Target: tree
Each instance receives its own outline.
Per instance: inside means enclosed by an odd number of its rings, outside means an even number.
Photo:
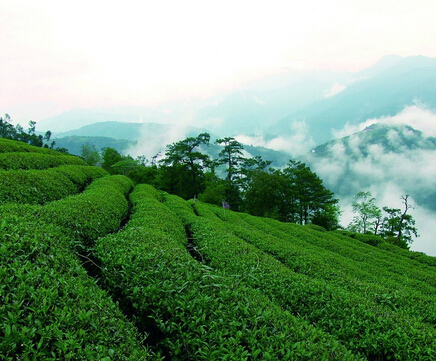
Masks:
[[[324,187],[322,180],[303,163],[295,161],[290,161],[287,168],[283,170],[277,170],[271,169],[267,172],[262,169],[255,169],[250,175],[247,189],[244,199],[244,210],[253,215],[271,217],[281,221],[305,224],[313,223],[322,226],[327,229],[338,229],[340,212],[338,204],[338,200],[333,198],[333,193]]]
[[[283,173],[279,170],[270,169],[268,172],[262,170],[254,172],[250,178],[244,198],[244,211],[256,216],[268,217],[283,221],[290,221],[289,216],[289,203],[291,190]]]
[[[12,139],[16,139],[16,134],[17,132],[15,128],[11,123],[11,119],[9,115],[5,114],[4,118],[0,117],[0,136],[1,138]]]
[[[352,205],[352,210],[355,215],[352,221],[347,228],[352,231],[360,233],[365,233],[370,232],[376,234],[378,226],[374,227],[377,223],[377,221],[381,216],[381,211],[379,207],[375,204],[375,198],[373,198],[371,192],[367,191],[368,192],[359,191],[356,195],[353,200]]]
[[[296,223],[303,224],[314,223],[319,222],[323,219],[322,223],[327,224],[325,217],[331,218],[331,222],[336,224],[337,228],[339,207],[337,206],[338,200],[333,198],[334,194],[324,186],[322,181],[305,163],[290,160],[288,166],[284,169],[284,173],[288,181],[292,191],[290,195],[291,199],[289,211],[292,213],[291,217]],[[333,211],[335,209],[338,211]]]
[[[95,166],[99,163],[101,159],[99,154],[94,145],[91,146],[89,143],[86,143],[82,145],[81,150],[81,156],[85,161],[88,165]]]
[[[216,161],[216,166],[225,165],[227,175],[225,179],[225,201],[231,206],[233,210],[239,210],[242,204],[241,189],[240,190],[242,174],[241,167],[245,159],[242,152],[243,148],[242,144],[232,137],[224,137],[226,138],[217,139],[215,143],[223,146],[223,148],[218,155],[219,157]]]
[[[209,146],[210,136],[208,133],[202,133],[195,137],[189,137],[183,140],[167,145],[165,154],[165,158],[159,162],[162,166],[160,171],[161,175],[161,185],[165,190],[178,195],[186,199],[192,198],[204,191],[204,171],[210,164],[210,156],[201,152],[201,146]]]
[[[245,159],[243,156],[242,150],[244,149],[242,144],[232,137],[224,137],[226,138],[217,139],[215,143],[223,146],[223,148],[220,152],[218,162],[219,165],[224,164],[227,166],[226,173],[227,171],[227,181],[230,182],[240,178],[241,170],[241,164]]]
[[[126,159],[115,149],[110,147],[106,147],[102,149],[102,168],[106,170],[109,173],[114,175],[115,171],[112,167],[114,164],[124,159]]]
[[[383,209],[387,215],[383,221],[383,227],[382,234],[388,241],[404,248],[408,248],[408,244],[413,242],[412,236],[419,237],[418,232],[415,226],[415,221],[408,211],[414,208],[409,203],[409,195],[401,196],[401,199],[404,206],[404,210],[393,208],[383,207]]]

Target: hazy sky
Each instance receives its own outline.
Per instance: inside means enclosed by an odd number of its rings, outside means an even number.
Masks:
[[[387,54],[436,56],[436,2],[432,0],[338,0],[334,1],[308,0],[300,3],[281,1],[144,1],[101,2],[97,1],[10,1],[0,0],[0,114],[8,112],[15,121],[26,123],[30,119],[37,120],[76,107],[135,105],[149,105],[168,99],[184,97],[206,97],[218,89],[227,89],[236,87],[245,81],[287,68],[296,69],[323,69],[357,71],[371,65]]]

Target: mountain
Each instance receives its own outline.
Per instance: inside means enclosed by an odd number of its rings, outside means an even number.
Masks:
[[[51,117],[42,120],[37,123],[38,130],[49,130],[57,136],[57,133],[65,132],[72,129],[75,129],[94,123],[110,121],[117,122],[136,122],[140,119],[138,117],[130,114],[119,114],[108,109],[104,110],[97,109],[73,108],[73,109]]]
[[[108,137],[82,136],[72,135],[74,136],[67,136],[59,138],[55,138],[55,147],[66,148],[70,154],[77,155],[81,155],[82,147],[83,145],[88,144],[95,147],[98,151],[105,147],[115,148],[118,152],[123,153],[128,149],[135,145],[135,142],[130,141],[123,139],[116,139]]]
[[[80,128],[62,133],[58,133],[56,137],[52,139],[56,142],[56,147],[67,148],[71,154],[80,155],[82,146],[85,144],[94,145],[98,151],[105,147],[109,147],[114,148],[121,153],[134,156],[143,155],[151,157],[158,153],[163,153],[167,145],[191,136],[195,138],[198,134],[209,131],[204,129],[193,127],[179,127],[170,124],[142,123],[101,122],[84,126]],[[263,159],[272,161],[274,166],[279,167],[284,166],[289,160],[289,155],[283,152],[277,151],[263,147],[259,147],[248,145],[243,145],[248,157],[261,156]],[[213,144],[218,136],[211,134],[211,144],[208,150],[209,154],[216,158],[222,147]]]
[[[268,77],[251,83],[233,92],[217,103],[200,109],[197,114],[197,119],[201,122],[207,123],[215,133],[226,135],[269,133],[269,126],[277,122],[291,112],[295,112],[312,103],[323,98],[336,82],[343,81],[348,77],[348,73],[310,72],[292,72]]]
[[[429,137],[423,132],[405,124],[386,124],[380,122],[352,135],[331,141],[315,148],[303,159],[323,180],[326,187],[334,192],[341,202],[341,207],[344,212],[341,218],[342,225],[346,227],[353,217],[351,210],[351,199],[360,191],[370,191],[377,201],[377,205],[381,208],[385,206],[403,209],[400,195],[409,195],[413,206],[410,212],[416,221],[416,225],[421,236],[414,241],[412,248],[434,253],[434,234],[436,234],[436,190],[434,186],[436,177],[436,137]]]
[[[349,80],[344,90],[334,96],[313,102],[302,109],[289,115],[270,127],[269,131],[273,134],[280,134],[289,133],[292,123],[296,121],[305,121],[309,127],[312,136],[316,144],[321,144],[335,138],[333,131],[342,129],[347,125],[357,125],[369,119],[395,115],[408,106],[418,103],[424,104],[430,108],[436,108],[436,59],[420,56],[407,58],[390,57],[382,60],[371,68],[365,71],[356,74],[356,77]]]

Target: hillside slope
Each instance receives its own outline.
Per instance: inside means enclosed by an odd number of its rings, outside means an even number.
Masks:
[[[31,197],[9,197],[0,201],[0,323],[0,355],[7,360],[22,359],[207,360],[434,360],[436,356],[436,258],[403,250],[376,239],[326,231],[322,228],[282,223],[271,219],[255,217],[203,203],[185,200],[159,191],[148,185],[134,185],[125,176],[109,176],[94,167],[77,165],[73,163],[42,169],[0,171],[3,178],[11,177],[24,187],[29,187],[26,175],[31,174],[38,192],[50,192],[46,182],[51,177],[69,190],[71,181],[77,188],[36,203]]]

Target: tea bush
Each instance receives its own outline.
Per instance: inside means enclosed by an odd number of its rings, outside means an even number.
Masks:
[[[266,254],[233,234],[229,226],[215,215],[210,206],[194,202],[195,211],[200,216],[194,221],[191,215],[187,221],[191,223],[192,236],[203,257],[208,260],[210,266],[228,273],[239,275],[246,285],[260,290],[282,307],[299,316],[334,336],[357,355],[363,354],[369,359],[430,360],[435,357],[436,349],[435,332],[434,327],[421,322],[399,311],[374,302],[370,298],[366,298],[321,279],[315,279],[293,272],[272,256]],[[322,236],[320,232],[308,230],[316,233]],[[232,212],[226,211],[227,216]]]
[[[60,228],[42,223],[39,219],[3,214],[0,224],[0,331],[0,360],[156,360],[141,343],[142,337],[126,319],[117,306],[87,275],[77,258],[68,250],[69,238]]]
[[[177,207],[196,216],[182,204],[176,205],[171,199],[159,193],[150,186],[137,185],[131,195],[133,207],[131,218],[121,232],[97,239],[94,256],[101,261],[102,281],[107,289],[116,296],[122,308],[128,311],[139,329],[150,331],[150,337],[146,340],[153,344],[158,353],[174,360],[314,360],[347,360],[358,359],[327,334],[314,328],[306,322],[293,316],[272,303],[258,291],[244,285],[239,277],[228,275],[203,264],[188,253],[189,237],[179,217],[173,210]]]
[[[91,245],[95,239],[108,233],[117,231],[128,215],[129,209],[129,205],[126,197],[133,187],[131,180],[124,176],[118,175],[99,178],[94,181],[87,187],[83,193],[77,195],[71,196],[49,203],[42,207],[38,214],[39,218],[44,222],[51,223],[63,228],[72,241],[76,242],[78,246]]]
[[[61,155],[61,153],[51,149],[40,147],[35,147],[20,141],[6,139],[4,138],[0,138],[0,153],[21,152],[33,152],[52,155]]]
[[[87,165],[86,162],[78,157],[70,155],[56,155],[33,152],[24,153],[20,152],[14,152],[10,153],[0,153],[0,169],[6,170],[21,169],[27,170],[28,169],[46,169],[68,164],[77,165]]]

